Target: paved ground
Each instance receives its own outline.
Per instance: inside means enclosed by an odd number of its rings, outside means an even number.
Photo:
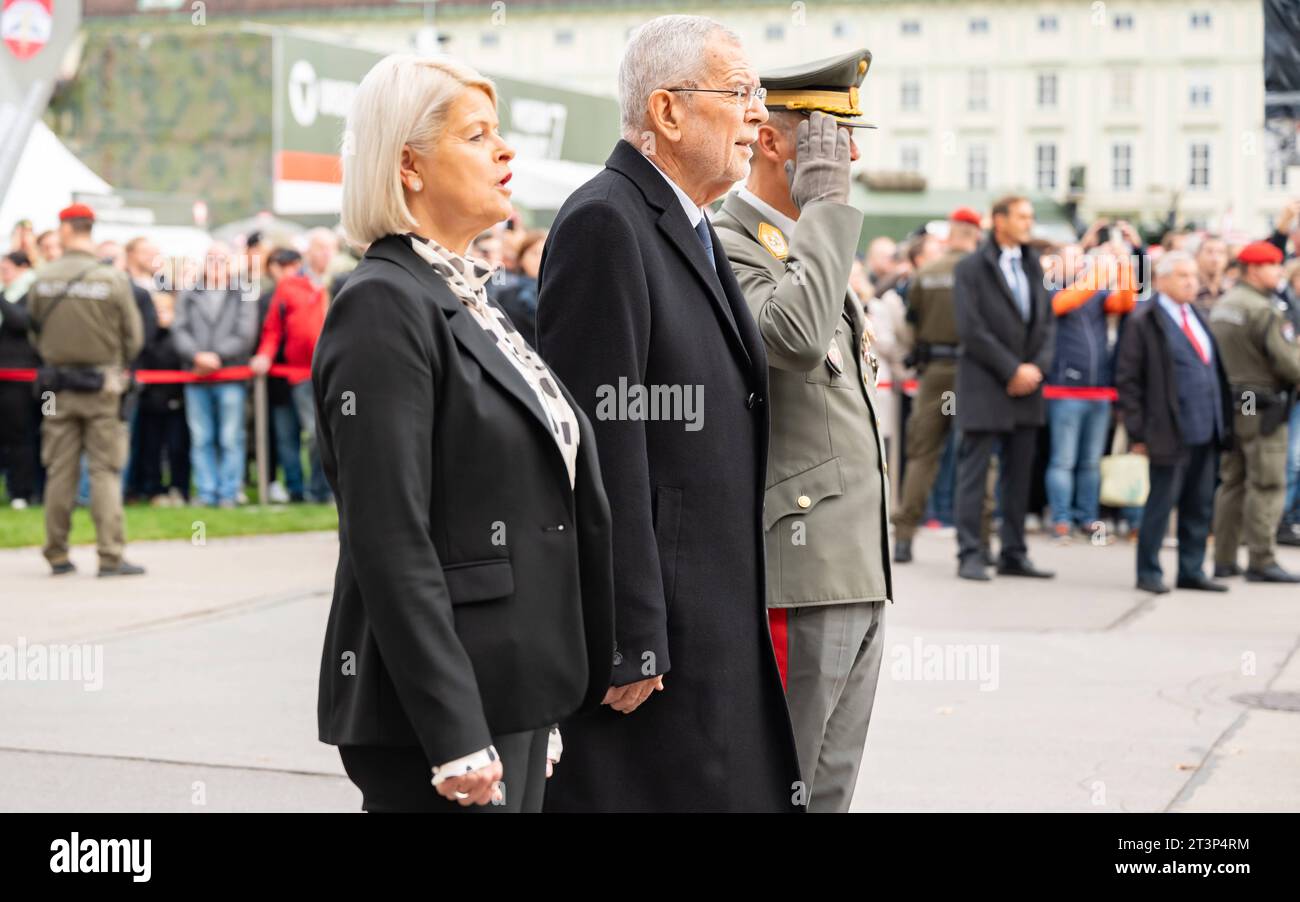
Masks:
[[[1034,560],[1061,573],[1052,583],[1004,580],[981,585],[956,581],[952,539],[924,534],[916,542],[917,562],[897,571],[898,602],[888,612],[884,670],[854,808],[866,811],[935,810],[1300,810],[1300,715],[1247,708],[1233,696],[1267,689],[1300,691],[1300,588],[1260,586],[1234,580],[1227,596],[1180,592],[1154,599],[1132,589],[1132,546],[1059,548],[1037,540]],[[264,538],[132,544],[132,557],[151,568],[145,579],[109,581],[92,578],[93,549],[74,550],[81,574],[51,580],[36,550],[0,551],[0,644],[87,643],[102,648],[102,688],[90,692],[74,681],[0,681],[0,810],[357,810],[361,798],[342,774],[336,752],[316,740],[315,699],[318,659],[334,570],[336,540],[331,533]],[[1300,570],[1300,552],[1287,548],[1282,563]]]

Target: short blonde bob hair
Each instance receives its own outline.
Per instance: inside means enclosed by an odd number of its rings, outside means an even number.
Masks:
[[[497,97],[493,83],[468,66],[445,58],[436,59],[409,54],[393,54],[379,61],[365,76],[354,95],[342,141],[342,226],[349,240],[362,248],[387,235],[407,233],[417,224],[406,203],[399,173],[402,149],[407,144],[421,154],[429,154],[446,128],[445,117],[451,105],[466,88],[482,89],[496,107]]]

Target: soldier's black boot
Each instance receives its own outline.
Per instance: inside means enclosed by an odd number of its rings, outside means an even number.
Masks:
[[[1300,524],[1282,524],[1279,528],[1277,533],[1276,540],[1278,544],[1287,546],[1300,547]]]
[[[897,539],[895,544],[894,555],[893,559],[895,563],[909,563],[913,561],[912,544],[911,540]]]
[[[1238,576],[1242,575],[1244,571],[1239,565],[1235,563],[1225,565],[1223,564],[1216,564],[1214,570],[1214,578],[1219,579]]]
[[[115,566],[101,566],[98,572],[98,577],[125,576],[141,575],[146,572],[143,567],[125,561],[121,561]]]
[[[1293,574],[1283,569],[1280,565],[1274,563],[1260,569],[1249,569],[1245,571],[1245,580],[1255,582],[1294,583],[1300,583],[1300,574]]]

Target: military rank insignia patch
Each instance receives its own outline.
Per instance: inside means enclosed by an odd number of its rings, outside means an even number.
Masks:
[[[758,237],[760,241],[776,258],[784,260],[788,255],[788,245],[784,235],[777,227],[765,222],[761,222],[758,227]]]

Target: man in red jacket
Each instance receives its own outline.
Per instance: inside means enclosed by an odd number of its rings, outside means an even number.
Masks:
[[[322,470],[316,439],[316,419],[309,372],[313,353],[324,322],[327,301],[324,289],[314,285],[309,278],[301,274],[299,263],[284,268],[282,278],[277,282],[263,326],[256,354],[250,361],[250,367],[257,375],[265,375],[275,360],[291,367],[303,367],[304,373],[287,377],[300,431],[305,431],[310,467],[310,476],[305,487],[304,497],[306,501],[322,503],[330,500],[331,494]]]

